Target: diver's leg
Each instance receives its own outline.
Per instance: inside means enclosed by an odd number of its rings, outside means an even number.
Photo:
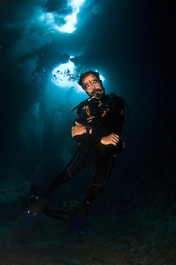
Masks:
[[[113,155],[105,154],[104,155],[100,155],[100,157],[97,161],[96,166],[95,164],[93,178],[89,193],[85,200],[90,203],[97,199],[101,193],[109,177],[111,172],[114,160],[114,159]]]
[[[107,155],[94,156],[94,172],[93,179],[88,196],[86,198],[81,205],[80,209],[71,227],[72,230],[77,230],[75,231],[81,232],[82,229],[88,214],[89,209],[90,205],[94,200],[98,198],[102,191],[109,177],[112,167],[113,163],[113,159],[114,160],[112,155],[109,155],[105,154]]]
[[[81,151],[78,151],[74,157],[71,160],[64,171],[57,177],[52,181],[47,191],[44,195],[44,196],[40,198],[28,207],[19,217],[17,221],[20,226],[23,226],[24,229],[28,230],[28,231],[32,229],[43,210],[46,207],[53,192],[63,184],[68,182],[78,175],[88,164],[90,159],[86,159],[87,157],[86,153]]]
[[[54,191],[60,187],[61,185],[66,183],[70,181],[76,177],[82,171],[88,166],[90,162],[88,157],[86,153],[82,151],[78,151],[73,157],[68,164],[61,174],[56,177],[51,183],[47,191],[44,196],[44,198],[49,199]]]

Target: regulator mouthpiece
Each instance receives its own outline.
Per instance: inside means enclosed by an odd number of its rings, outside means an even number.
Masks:
[[[103,95],[104,91],[95,91],[94,95],[92,96],[97,99],[98,99],[98,100],[102,98],[102,93]]]

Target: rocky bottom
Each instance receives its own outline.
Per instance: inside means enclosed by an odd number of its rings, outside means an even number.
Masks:
[[[27,232],[21,229],[15,222],[15,212],[13,215],[13,220],[3,220],[0,227],[1,232],[0,249],[0,265],[105,265],[174,265],[176,258],[176,217],[168,210],[163,211],[155,209],[151,209],[146,207],[145,210],[136,209],[120,216],[109,211],[103,212],[103,209],[97,214],[97,209],[93,208],[87,220],[86,226],[82,235],[70,230],[67,224],[42,215],[32,232]],[[6,211],[5,207],[1,213]]]

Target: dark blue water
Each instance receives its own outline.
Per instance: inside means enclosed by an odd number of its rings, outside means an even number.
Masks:
[[[68,7],[66,1],[29,1],[9,1],[0,1],[0,84],[1,94],[0,99],[1,121],[0,202],[1,222],[0,265],[45,264],[75,265],[118,264],[175,264],[175,217],[175,153],[176,118],[175,103],[175,34],[173,8],[170,4],[155,1],[118,1],[112,0],[107,3],[102,1],[85,1],[78,14],[74,33],[59,32],[56,27],[66,23],[64,17],[74,11]],[[77,149],[77,143],[72,140],[70,132],[77,111],[69,112],[72,108],[88,97],[78,89],[76,83],[80,72],[88,69],[98,70],[104,79],[103,83],[107,93],[114,93],[126,99],[130,112],[128,121],[123,128],[121,138],[126,143],[126,147],[116,159],[110,178],[100,197],[93,204],[84,231],[85,235],[79,235],[69,230],[68,225],[63,222],[42,215],[33,231],[28,233],[20,229],[15,222],[23,208],[20,204],[20,197],[26,195],[30,184],[37,181],[40,185],[38,192],[39,196],[46,190],[51,180],[60,173]],[[51,207],[62,210],[64,202],[74,198],[79,204],[86,196],[91,182],[92,170],[88,169],[75,180],[57,190],[52,196]],[[54,77],[52,71],[62,63],[63,67]],[[70,66],[69,62],[74,63],[74,72],[70,74]],[[53,83],[53,79],[60,83]]]

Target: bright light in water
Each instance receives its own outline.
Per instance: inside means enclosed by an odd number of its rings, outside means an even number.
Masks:
[[[84,90],[78,84],[78,79],[81,73],[86,72],[85,66],[80,67],[76,68],[74,64],[74,63],[69,60],[70,61],[64,64],[61,64],[52,71],[52,82],[57,86],[65,88],[69,88],[73,87],[79,92],[84,92]],[[106,79],[101,75],[100,74],[100,79],[103,81]],[[73,56],[70,56],[70,58],[73,58]]]
[[[67,23],[62,26],[58,27],[56,24],[55,29],[62,32],[70,33],[74,32],[76,28],[75,25],[77,21],[77,15],[79,12],[81,6],[84,2],[86,0],[71,0],[69,4],[70,7],[71,5],[73,12],[73,13],[68,15],[65,17],[64,18],[64,19],[66,22]]]
[[[60,27],[56,25],[55,28],[57,31],[69,33],[73,33],[75,31],[76,27],[73,25],[75,25],[77,21],[76,18],[76,14],[70,14],[72,15],[68,15],[63,19],[66,21],[67,21],[65,25],[64,23],[64,25]]]
[[[80,8],[83,4],[86,1],[84,0],[71,0],[68,2],[68,6],[71,6],[72,12],[71,14],[65,16],[56,14],[52,13],[54,14],[47,12],[49,13],[42,13],[39,18],[41,21],[45,21],[46,23],[51,25],[55,30],[62,32],[69,33],[73,33],[76,29],[75,24],[76,26],[77,20],[77,15],[79,12]],[[58,19],[63,19],[65,22],[65,24],[60,26],[55,23]]]
[[[100,80],[103,82],[105,79],[102,75],[99,75]]]
[[[78,85],[77,80],[75,77],[75,73],[76,71],[74,63],[69,60],[69,62],[64,64],[62,64],[55,68],[52,72],[52,82],[56,85],[60,87],[64,87],[68,88],[72,87],[76,88],[77,91],[81,92],[83,91],[81,87]],[[72,55],[71,57],[73,58]]]
[[[54,15],[51,13],[44,13],[40,16],[40,20],[43,20],[41,21],[46,20],[47,24],[51,24],[54,23]]]

